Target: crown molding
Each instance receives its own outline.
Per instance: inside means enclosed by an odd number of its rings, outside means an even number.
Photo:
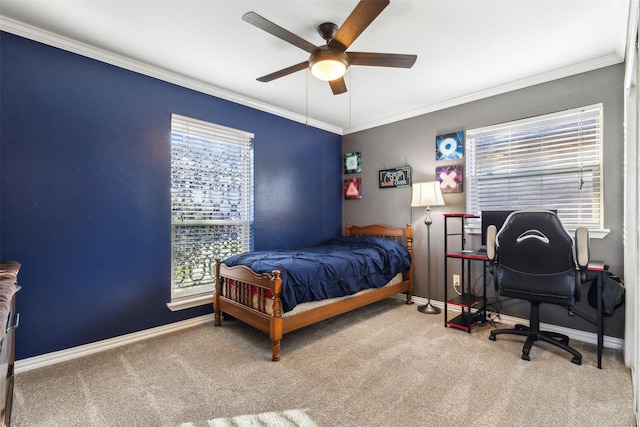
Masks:
[[[624,62],[625,59],[616,54],[611,54],[599,58],[541,74],[525,78],[466,95],[456,98],[422,107],[395,115],[390,116],[374,121],[364,123],[350,128],[344,129],[344,135],[361,131],[411,118],[490,97],[521,89],[539,84],[548,82],[617,64]]]
[[[55,47],[128,70],[213,96],[316,128],[340,135],[358,132],[475,101],[562,78],[571,76],[624,62],[624,58],[615,53],[578,64],[518,80],[466,95],[364,123],[345,129],[276,107],[192,78],[157,67],[44,30],[0,15],[0,30]]]
[[[66,37],[0,15],[0,30],[54,47],[144,75],[245,106],[336,134],[343,135],[343,129],[326,123],[261,102],[195,79],[121,55]]]

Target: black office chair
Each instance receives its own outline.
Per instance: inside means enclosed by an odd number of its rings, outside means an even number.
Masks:
[[[542,340],[565,350],[573,355],[571,362],[580,365],[583,356],[569,345],[569,339],[566,335],[540,330],[539,309],[541,303],[555,304],[570,308],[579,300],[580,284],[586,280],[586,270],[589,259],[589,243],[588,230],[584,228],[576,229],[575,257],[574,253],[574,242],[570,235],[566,232],[556,214],[550,211],[515,211],[507,218],[501,229],[497,231],[495,226],[489,226],[487,232],[487,254],[492,268],[495,286],[501,296],[512,297],[531,301],[530,326],[516,325],[514,329],[500,329],[491,331],[489,339],[495,341],[498,334],[509,334],[525,336],[526,340],[522,352],[522,359],[528,360],[531,347],[535,341]]]

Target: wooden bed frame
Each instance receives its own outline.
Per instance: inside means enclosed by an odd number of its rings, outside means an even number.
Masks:
[[[269,273],[259,274],[244,266],[228,267],[216,258],[216,284],[213,299],[215,326],[221,326],[221,313],[224,312],[268,334],[272,343],[272,361],[280,361],[280,342],[284,334],[387,298],[399,293],[406,293],[406,304],[412,304],[412,284],[413,256],[409,269],[402,273],[402,282],[348,296],[318,307],[285,316],[281,312],[282,281],[279,269]],[[410,223],[404,228],[392,228],[380,225],[373,225],[361,227],[352,226],[347,222],[344,235],[364,235],[385,237],[403,243],[412,256],[412,229]],[[271,292],[273,303],[272,315],[266,308],[269,297],[267,291]],[[229,281],[234,281],[235,292],[230,291]],[[257,289],[257,305],[254,299],[255,289]]]

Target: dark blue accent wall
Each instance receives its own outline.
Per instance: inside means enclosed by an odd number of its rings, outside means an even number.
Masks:
[[[0,259],[21,261],[17,306],[22,318],[17,333],[17,360],[48,353],[211,313],[209,305],[172,313],[166,306],[170,296],[170,117],[175,113],[255,133],[255,249],[307,246],[341,233],[341,136],[334,134],[6,33],[0,33],[1,94],[0,149],[1,182],[0,195]]]

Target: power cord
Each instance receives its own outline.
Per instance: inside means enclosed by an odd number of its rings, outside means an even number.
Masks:
[[[462,291],[458,289],[460,285],[455,285],[457,284],[453,283],[453,288],[456,293],[460,296],[462,296]]]
[[[487,299],[485,308],[486,312],[487,322],[491,324],[494,328],[496,325],[495,323],[501,320],[500,312],[501,314],[502,302],[503,300],[497,298],[493,298],[492,302]]]

